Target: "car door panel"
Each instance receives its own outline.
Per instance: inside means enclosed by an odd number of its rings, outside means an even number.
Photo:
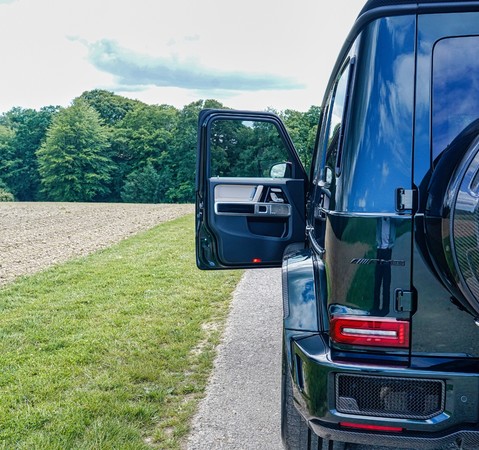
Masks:
[[[218,244],[218,257],[222,265],[237,264],[259,264],[265,260],[272,264],[280,264],[286,242],[304,240],[304,230],[293,226],[293,222],[301,222],[301,211],[291,205],[289,198],[302,198],[304,188],[303,183],[296,180],[258,180],[256,185],[251,183],[249,179],[244,180],[245,185],[239,184],[237,179],[232,186],[220,178],[209,181],[211,194],[214,201],[214,208],[210,209],[208,222],[213,226]],[[215,193],[232,192],[248,193],[249,198],[242,198],[238,201],[225,201],[221,195],[217,198]],[[286,201],[279,203],[274,202],[265,196],[271,189],[280,190]],[[246,186],[246,190],[241,189]]]
[[[200,141],[197,183],[197,265],[204,269],[255,267],[277,267],[281,265],[284,250],[291,243],[304,241],[305,234],[305,175],[292,145],[276,116],[262,114],[259,120],[253,113],[242,113],[240,119],[249,123],[254,120],[271,121],[278,130],[288,150],[288,162],[295,166],[291,172],[294,177],[273,178],[269,177],[211,176],[211,154],[209,145],[212,140],[208,135],[211,131],[211,124],[204,124],[205,117],[200,116],[199,137]],[[238,120],[237,111],[217,111],[223,121],[232,116],[232,120]]]

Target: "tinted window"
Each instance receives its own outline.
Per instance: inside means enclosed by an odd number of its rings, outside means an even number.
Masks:
[[[341,126],[343,120],[343,116],[345,105],[346,93],[347,89],[348,71],[344,70],[339,80],[335,93],[334,98],[330,123],[329,136],[329,142],[337,134]]]
[[[335,168],[342,123],[344,119],[344,113],[348,83],[349,73],[349,65],[347,65],[333,89],[331,95],[330,103],[322,125],[319,143],[319,149],[321,156],[317,158],[318,165],[316,170],[320,178],[329,183],[333,180],[331,178]],[[316,181],[319,177],[315,176]]]
[[[321,178],[321,171],[324,165],[324,157],[325,149],[327,142],[325,137],[328,132],[329,119],[328,116],[329,108],[329,104],[324,107],[322,119],[320,123],[321,128],[319,132],[318,147],[317,146],[314,162],[314,182],[317,183]]]
[[[434,159],[452,142],[454,138],[472,122],[479,118],[479,36],[474,36],[443,39],[435,45],[433,55],[433,139],[432,147]]]
[[[330,125],[329,129],[328,146],[326,157],[326,166],[334,171],[337,161],[337,156],[339,148],[343,121],[345,119],[344,115],[348,83],[349,73],[348,66],[343,72],[338,82],[335,93],[331,111]]]
[[[215,120],[212,125],[210,141],[211,157],[211,176],[230,177],[269,177],[271,166],[288,160],[288,151],[275,124],[267,121],[221,120]]]

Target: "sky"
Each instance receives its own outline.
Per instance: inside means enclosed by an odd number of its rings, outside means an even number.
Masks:
[[[306,110],[312,105],[319,105],[338,53],[365,0],[240,0],[0,0],[0,43],[1,48],[0,93],[0,114],[15,106],[38,109],[50,105],[67,106],[85,90],[104,89],[151,104],[169,104],[178,108],[200,99],[216,99],[226,106],[238,109],[261,110],[268,108]]]

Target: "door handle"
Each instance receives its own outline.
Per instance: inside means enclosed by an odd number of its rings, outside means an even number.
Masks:
[[[259,203],[255,204],[255,215],[260,216],[290,217],[291,213],[291,205],[282,203],[275,203],[272,202],[268,203]]]

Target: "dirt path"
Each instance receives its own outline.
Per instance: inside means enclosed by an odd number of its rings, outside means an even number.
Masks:
[[[115,243],[138,232],[151,228],[160,223],[194,211],[194,205],[146,204],[53,203],[0,203],[0,286],[20,275],[30,274],[55,264],[63,262],[75,256],[82,256]]]
[[[215,366],[206,394],[192,423],[192,431],[183,449],[189,450],[282,450],[280,430],[281,422],[280,411],[282,316],[281,275],[280,269],[248,270],[235,290],[231,310],[222,342],[219,346]]]

